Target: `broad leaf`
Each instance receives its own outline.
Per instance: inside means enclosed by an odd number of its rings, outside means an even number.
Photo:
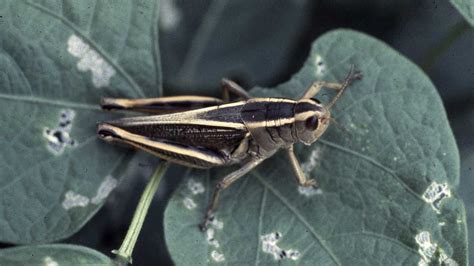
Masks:
[[[464,17],[470,24],[472,26],[474,26],[474,1],[470,0],[450,0],[450,1]]]
[[[308,176],[318,179],[321,191],[302,190],[297,185],[290,166],[283,155],[276,155],[223,192],[216,219],[206,233],[201,233],[198,228],[216,181],[236,168],[210,171],[192,170],[169,202],[165,215],[165,230],[168,248],[177,265],[200,264],[220,262],[231,264],[268,264],[280,260],[285,263],[295,261],[306,265],[373,265],[416,264],[420,262],[456,262],[462,265],[467,263],[466,221],[463,205],[456,192],[459,180],[459,154],[441,101],[432,83],[419,68],[383,43],[363,34],[345,30],[338,30],[324,35],[315,42],[304,66],[291,80],[272,89],[257,88],[251,91],[254,95],[298,98],[309,85],[316,80],[339,81],[344,78],[352,64],[364,73],[364,78],[349,89],[332,111],[335,121],[321,139],[310,147],[297,146],[299,157]],[[328,101],[333,92],[323,90],[318,97],[324,102]]]
[[[2,149],[0,156],[0,241],[14,243],[46,242],[64,238],[77,231],[98,209],[116,184],[131,154],[122,149],[102,142],[96,138],[96,122],[113,118],[98,107],[101,97],[139,97],[160,95],[161,78],[157,44],[157,30],[158,8],[155,0],[142,1],[31,1],[1,1],[0,6],[3,15],[0,30],[0,104],[2,108],[0,130]]]
[[[252,84],[267,82],[288,68],[288,58],[297,46],[300,36],[305,28],[310,13],[312,2],[307,0],[292,1],[274,0],[260,0],[257,5],[254,0],[227,1],[185,1],[163,0],[160,19],[160,44],[162,52],[164,83],[174,90],[164,92],[171,95],[180,94],[221,94],[213,89],[219,86],[221,78],[226,77],[243,79]]]
[[[112,261],[106,256],[96,251],[85,247],[73,245],[56,244],[54,245],[42,245],[11,248],[0,250],[0,265],[46,265],[50,266],[57,265],[111,265]]]

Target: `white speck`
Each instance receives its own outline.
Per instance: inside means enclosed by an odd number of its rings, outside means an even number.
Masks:
[[[438,222],[439,226],[444,226],[447,224],[444,222],[439,222],[439,224]]]
[[[449,198],[451,196],[451,192],[449,188],[447,183],[439,184],[435,181],[434,182],[430,184],[430,185],[423,194],[422,196],[424,200],[428,203],[430,203],[433,209],[438,213],[440,213],[440,207],[441,203],[445,198]]]
[[[431,237],[430,233],[426,231],[421,232],[415,236],[415,240],[419,247],[418,252],[422,258],[423,262],[429,263],[431,260],[437,249],[437,244],[431,242]]]
[[[393,161],[398,161],[398,157],[393,157]]]
[[[313,150],[312,151],[309,157],[306,162],[304,162],[301,166],[305,174],[309,175],[312,171],[313,169],[319,165],[319,160],[321,156],[321,149],[318,147]]]
[[[454,266],[458,266],[458,263],[448,256],[443,249],[440,248],[439,251],[439,264],[441,265]]]
[[[180,10],[178,8],[176,4],[175,0],[163,0],[159,3],[161,4],[160,9],[160,25],[161,29],[165,31],[165,32],[173,30],[175,30],[181,21],[182,19],[182,14]]]
[[[189,179],[189,180],[187,184],[188,189],[190,190],[193,195],[201,194],[204,193],[205,189],[202,183],[198,182],[197,182],[193,179]]]
[[[315,67],[316,69],[315,71],[316,77],[321,77],[325,75],[326,73],[326,66],[324,62],[322,57],[320,55],[316,55],[314,63],[315,63]]]
[[[222,230],[224,226],[224,222],[220,220],[219,220],[215,217],[213,217],[210,221],[210,225],[217,229]]]
[[[196,208],[197,205],[196,204],[192,198],[187,197],[183,199],[183,203],[186,208],[190,210]]]
[[[213,260],[219,262],[224,260],[224,254],[221,253],[223,252],[219,252],[218,249],[220,248],[220,244],[216,238],[216,229],[221,230],[222,230],[224,225],[222,221],[220,221],[215,217],[211,219],[209,225],[210,225],[206,231],[208,245],[212,247],[213,247],[213,249],[211,253],[211,256]]]
[[[214,250],[211,252],[211,256],[213,260],[217,262],[221,262],[225,261],[225,257],[224,254],[221,253],[215,250]]]
[[[445,156],[448,154],[445,152],[443,152],[442,155]]]
[[[220,245],[218,241],[215,237],[215,232],[214,228],[208,228],[206,232],[207,236],[207,241],[209,245],[214,247],[219,249]]]
[[[276,233],[271,233],[260,237],[262,244],[262,252],[272,254],[275,260],[279,260],[287,258],[288,259],[295,260],[299,259],[300,255],[299,251],[293,249],[285,250],[281,248],[277,245],[277,243],[282,236],[282,234],[278,232],[274,232]]]
[[[322,194],[322,190],[318,188],[310,187],[298,186],[298,192],[303,195],[307,197],[313,196],[314,195],[318,195]]]
[[[95,204],[99,204],[106,198],[107,198],[111,191],[117,186],[118,182],[113,176],[109,175],[108,175],[100,185],[95,196],[91,199],[91,203]]]
[[[43,261],[44,261],[44,265],[47,266],[57,266],[59,265],[52,257],[48,256],[46,256]]]
[[[418,266],[429,266],[429,264],[422,259],[418,262]]]
[[[92,81],[93,85],[97,88],[104,87],[109,85],[110,79],[116,73],[113,67],[107,62],[104,59],[98,52],[93,49],[79,37],[74,34],[69,37],[68,42],[68,52],[72,55],[79,58],[77,65],[77,69],[84,72],[90,70],[92,74]]]
[[[60,112],[59,122],[56,127],[52,129],[45,127],[43,131],[43,135],[47,141],[47,149],[55,155],[61,155],[66,147],[68,146],[72,147],[77,145],[77,142],[71,138],[70,133],[72,126],[72,122],[75,116],[75,112],[69,109],[65,109]]]
[[[68,191],[65,195],[64,201],[62,203],[63,208],[67,210],[68,210],[74,207],[86,207],[89,203],[90,202],[89,198],[80,194],[76,193],[72,191]]]

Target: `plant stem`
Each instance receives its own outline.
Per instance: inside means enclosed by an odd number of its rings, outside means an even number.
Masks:
[[[447,51],[456,40],[471,28],[469,24],[463,19],[463,20],[459,22],[454,25],[446,36],[435,46],[430,50],[420,64],[423,70],[426,71],[430,69],[435,64],[439,57]]]
[[[116,254],[115,264],[119,265],[128,264],[132,264],[132,256],[133,250],[142,227],[149,208],[152,200],[154,196],[162,177],[166,171],[168,167],[168,163],[164,162],[159,164],[154,173],[143,192],[134,214],[133,218],[126,235],[119,250],[113,250],[112,253]]]

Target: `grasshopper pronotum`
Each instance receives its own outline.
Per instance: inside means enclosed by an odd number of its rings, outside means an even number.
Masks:
[[[330,122],[330,109],[346,89],[353,81],[362,77],[361,73],[356,71],[353,66],[343,83],[332,83],[321,81],[313,83],[298,101],[284,98],[252,98],[236,83],[223,78],[222,85],[225,100],[210,97],[192,96],[183,96],[140,99],[103,99],[101,104],[104,109],[124,109],[157,114],[155,115],[126,118],[100,123],[97,128],[99,137],[107,141],[124,143],[153,154],[163,159],[182,165],[197,168],[208,168],[235,164],[244,162],[241,168],[225,176],[216,186],[201,227],[205,229],[218,205],[219,193],[280,149],[285,150],[300,186],[318,187],[316,181],[306,177],[293,151],[293,146],[297,141],[309,145],[314,142],[324,133]],[[328,105],[324,106],[317,100],[313,98],[323,87],[338,90],[337,94]],[[229,104],[229,91],[243,99]]]

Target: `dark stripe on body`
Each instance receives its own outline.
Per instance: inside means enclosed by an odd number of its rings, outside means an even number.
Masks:
[[[242,119],[247,122],[260,122],[270,120],[275,120],[283,118],[292,118],[294,115],[293,111],[295,103],[286,102],[288,99],[281,99],[286,101],[284,102],[279,102],[275,100],[269,101],[264,99],[260,99],[256,98],[248,101],[244,106],[241,111]]]
[[[294,109],[295,114],[302,113],[309,111],[322,111],[322,109],[318,106],[317,105],[304,102],[301,102],[297,104]]]
[[[197,118],[209,120],[214,121],[222,121],[234,123],[243,123],[241,116],[241,111],[244,105],[244,101],[243,103],[238,105],[232,104],[226,105],[226,104],[218,106],[218,108],[216,109],[201,113],[196,116]]]
[[[196,147],[203,147],[215,150],[226,149],[224,148],[234,149],[244,137],[247,131],[212,126],[208,126],[187,124],[155,124],[153,125],[120,126],[121,128],[130,132],[131,133],[147,137],[153,140],[165,140]]]

